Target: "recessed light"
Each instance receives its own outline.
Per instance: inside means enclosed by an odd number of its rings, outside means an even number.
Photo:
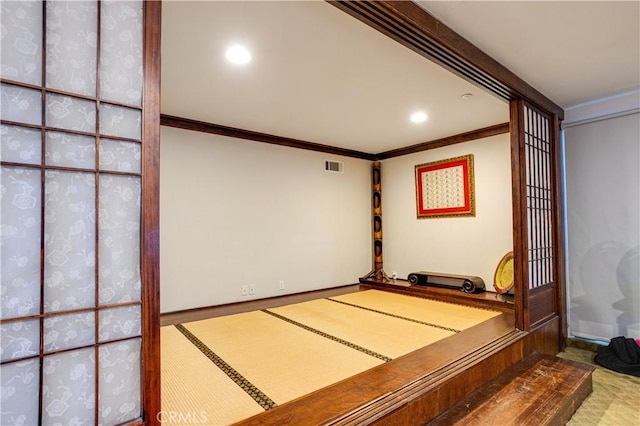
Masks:
[[[235,64],[245,64],[251,61],[251,55],[247,48],[243,46],[239,45],[235,45],[230,47],[226,50],[225,57],[231,62]]]
[[[410,116],[410,121],[414,123],[420,123],[426,121],[428,117],[427,116],[424,112],[419,111],[414,113]]]
[[[465,99],[469,99],[474,95],[470,93],[466,93],[462,95],[461,94],[461,98],[467,100]]]

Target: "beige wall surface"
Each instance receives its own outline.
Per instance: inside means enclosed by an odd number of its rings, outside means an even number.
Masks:
[[[371,162],[170,128],[161,127],[161,261],[161,311],[166,312],[250,300],[354,283],[371,269]],[[324,172],[324,159],[344,161],[344,174]],[[240,288],[244,285],[255,285],[255,294],[242,297]],[[279,280],[285,280],[285,290],[279,290]]]
[[[500,259],[508,252],[513,250],[511,173],[509,133],[386,160],[382,165],[383,249],[385,270],[389,275],[396,271],[399,278],[406,278],[409,273],[422,270],[438,272],[479,276],[484,280],[488,290],[493,291],[493,276]],[[474,154],[476,217],[461,217],[416,219],[415,165],[461,156]]]
[[[371,213],[370,162],[163,127],[161,149],[161,310],[165,312],[264,298],[354,283],[371,269]],[[503,255],[512,249],[512,220],[509,135],[507,134],[382,161],[384,269],[389,274],[396,271],[401,279],[413,271],[424,270],[481,276],[491,291],[495,267]],[[474,155],[476,198],[476,217],[426,219],[416,219],[414,165],[470,154]],[[328,173],[322,169],[326,158],[345,162],[344,174]],[[242,286],[255,286],[255,294],[241,296]],[[285,290],[279,290],[280,280],[285,281]]]

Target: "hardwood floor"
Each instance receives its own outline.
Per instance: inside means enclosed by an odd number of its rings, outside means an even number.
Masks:
[[[463,426],[506,425],[521,426],[564,425],[592,391],[592,373],[595,367],[553,356],[536,353],[529,356],[501,375],[481,388],[449,410],[432,421],[431,426],[448,426],[452,425]]]

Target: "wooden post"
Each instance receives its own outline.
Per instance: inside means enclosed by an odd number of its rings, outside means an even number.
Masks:
[[[364,279],[375,279],[388,281],[389,279],[383,268],[383,255],[382,232],[382,216],[381,193],[381,163],[376,161],[372,163],[372,214],[373,226],[372,230],[373,236],[373,268],[369,273],[365,275]]]

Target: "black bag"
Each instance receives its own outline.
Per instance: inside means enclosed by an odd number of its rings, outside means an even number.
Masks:
[[[614,371],[635,376],[640,377],[640,347],[633,338],[616,337],[611,340],[609,345],[599,348],[594,360],[597,364]]]

